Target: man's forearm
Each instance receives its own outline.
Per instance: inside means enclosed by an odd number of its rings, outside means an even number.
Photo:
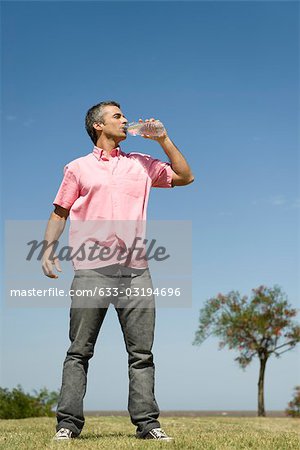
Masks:
[[[191,170],[186,160],[179,150],[168,136],[162,140],[158,140],[161,146],[168,157],[170,161],[173,171],[179,176],[188,182],[192,182],[194,178]]]
[[[66,218],[61,217],[56,214],[52,212],[47,225],[45,233],[44,240],[46,240],[48,244],[52,243],[53,241],[57,241],[63,232],[65,227],[66,222]],[[50,246],[50,250],[51,252],[51,248]]]
[[[67,216],[60,215],[60,208],[58,208],[59,214],[56,214],[56,212],[52,212],[47,225],[44,238],[46,242],[47,246],[42,258],[42,267],[45,275],[49,277],[55,279],[59,277],[53,272],[55,267],[57,271],[61,272],[59,261],[57,257],[53,252],[55,243],[60,237],[64,230]]]

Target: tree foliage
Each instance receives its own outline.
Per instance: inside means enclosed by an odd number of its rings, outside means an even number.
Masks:
[[[219,348],[226,346],[239,352],[235,360],[244,369],[251,363],[254,357],[259,357],[260,366],[258,384],[258,416],[265,416],[264,395],[264,381],[266,365],[269,357],[273,354],[277,357],[295,347],[300,340],[300,326],[293,319],[298,311],[290,306],[285,295],[279,286],[275,285],[272,289],[264,286],[253,289],[250,299],[246,296],[241,297],[239,291],[232,291],[227,295],[219,294],[215,297],[208,300],[200,311],[199,326],[195,337],[194,344],[200,344],[211,335],[221,338]]]
[[[252,290],[252,294],[250,299],[246,296],[242,297],[238,291],[232,291],[227,295],[219,294],[215,297],[209,299],[200,311],[199,326],[195,336],[194,345],[199,345],[211,335],[221,338],[219,349],[227,345],[229,349],[236,349],[240,353],[235,359],[244,370],[257,355],[260,359],[266,359],[273,354],[277,357],[296,346],[300,339],[300,326],[292,320],[298,311],[290,306],[285,295],[279,286],[275,285],[272,289],[262,286]]]
[[[296,386],[294,390],[295,390],[293,400],[288,403],[288,407],[285,411],[288,416],[300,418],[300,386]]]
[[[38,392],[35,390],[33,395],[24,392],[21,386],[19,384],[17,387],[10,390],[6,388],[0,388],[0,419],[17,419],[29,417],[51,416],[55,415],[52,410],[53,406],[57,404],[58,396],[58,392],[49,392],[45,387]]]

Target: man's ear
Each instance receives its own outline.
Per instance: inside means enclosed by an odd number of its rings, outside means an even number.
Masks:
[[[103,123],[97,122],[96,121],[93,125],[93,128],[99,131],[102,131],[103,125]]]

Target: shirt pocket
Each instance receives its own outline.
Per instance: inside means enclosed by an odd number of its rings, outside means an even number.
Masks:
[[[120,193],[130,197],[139,198],[145,195],[145,177],[141,174],[128,174],[124,176],[121,176],[119,180],[118,181],[118,185]]]

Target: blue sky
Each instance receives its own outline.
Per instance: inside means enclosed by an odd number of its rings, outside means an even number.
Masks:
[[[188,159],[195,176],[195,182],[189,186],[171,190],[153,189],[147,218],[158,220],[191,220],[193,224],[193,307],[158,309],[154,351],[156,366],[156,396],[161,409],[256,409],[256,391],[259,364],[253,363],[244,373],[233,361],[236,353],[218,349],[217,341],[212,339],[197,347],[192,346],[200,309],[205,300],[220,292],[226,293],[233,289],[249,295],[252,288],[264,284],[281,286],[294,306],[299,306],[299,105],[299,4],[294,2],[2,2],[2,98],[1,107],[2,129],[2,216],[4,220],[48,220],[65,163],[90,152],[92,146],[84,128],[84,116],[90,106],[104,99],[118,100],[129,120],[156,116],[164,122],[172,139]],[[12,308],[2,305],[1,386],[11,387],[19,383],[28,390],[45,386],[51,389],[59,389],[62,363],[68,344],[68,308]],[[127,359],[120,329],[115,312],[111,309],[106,318],[90,368],[88,390],[85,404],[87,409],[127,409]],[[299,383],[299,351],[295,350],[268,362],[266,374],[266,409],[283,409],[290,399],[294,386]],[[129,137],[122,145],[123,151],[140,151],[165,160],[164,154],[157,143]]]

